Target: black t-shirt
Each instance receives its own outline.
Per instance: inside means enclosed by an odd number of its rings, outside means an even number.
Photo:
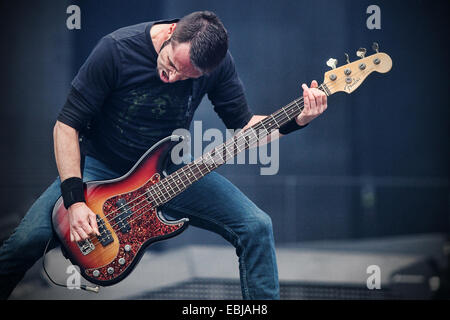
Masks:
[[[107,35],[101,39],[87,59],[72,82],[72,88],[66,103],[60,112],[57,119],[81,132],[83,138],[81,142],[82,154],[95,157],[120,173],[125,173],[150,147],[161,139],[170,135],[177,128],[189,128],[194,113],[206,93],[214,106],[215,111],[223,121],[227,128],[234,129],[241,128],[246,125],[252,116],[245,97],[243,86],[236,72],[232,57],[229,51],[219,66],[211,73],[196,79],[189,79],[172,83],[165,83],[161,81],[156,68],[157,55],[150,36],[150,28],[157,23],[172,23],[178,20],[168,21],[148,22],[122,28]]]

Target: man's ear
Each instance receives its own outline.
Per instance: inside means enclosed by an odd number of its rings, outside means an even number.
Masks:
[[[173,33],[176,28],[177,24],[176,23],[172,23],[169,28],[169,32],[168,33],[170,36],[171,37]]]

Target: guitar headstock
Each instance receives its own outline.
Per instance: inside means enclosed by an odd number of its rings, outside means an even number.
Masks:
[[[365,58],[366,49],[360,48],[356,53],[361,59],[350,63],[347,53],[346,55],[348,63],[340,67],[336,67],[337,61],[336,59],[329,59],[326,64],[333,69],[325,73],[323,82],[326,86],[329,95],[342,91],[347,93],[351,93],[358,88],[367,77],[370,74],[375,71],[381,73],[385,73],[391,70],[392,64],[392,59],[386,53],[378,52],[378,44],[374,43],[372,48],[376,51],[376,53]]]

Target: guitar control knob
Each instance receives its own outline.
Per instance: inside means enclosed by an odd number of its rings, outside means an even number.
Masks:
[[[338,77],[334,74],[330,74],[329,78],[331,79],[329,80],[335,81],[337,78]]]
[[[375,62],[373,63],[377,65],[381,62],[379,58],[375,58],[373,62]]]
[[[114,272],[114,268],[113,267],[109,267],[107,270],[108,274],[113,274]]]
[[[362,62],[359,66],[360,71],[361,70],[364,70],[366,67],[367,66],[363,63]]]
[[[124,246],[124,248],[125,252],[129,252],[131,250],[131,246],[128,244]]]
[[[118,262],[120,265],[124,265],[125,263],[125,259],[124,258],[120,258],[118,261]]]
[[[100,275],[100,271],[98,270],[94,270],[93,272],[93,276],[96,277],[98,277]]]

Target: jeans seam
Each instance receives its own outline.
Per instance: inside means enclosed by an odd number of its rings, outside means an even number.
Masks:
[[[218,225],[224,228],[228,232],[232,234],[237,240],[237,243],[242,250],[241,258],[242,262],[243,276],[244,279],[241,279],[244,284],[243,290],[245,294],[244,299],[245,296],[250,297],[248,285],[247,274],[247,269],[245,264],[245,260],[246,252],[245,247],[242,246],[241,240],[238,234],[233,231],[233,230],[223,223],[207,217],[201,217],[194,213],[189,209],[183,208],[166,203],[164,206],[169,209],[177,210],[184,213],[197,217],[197,218],[202,219],[209,221],[214,224]]]

